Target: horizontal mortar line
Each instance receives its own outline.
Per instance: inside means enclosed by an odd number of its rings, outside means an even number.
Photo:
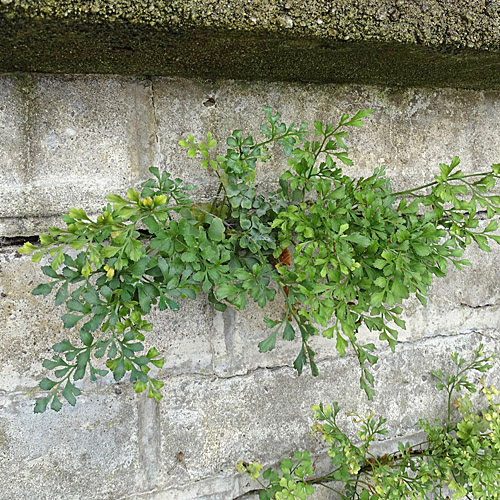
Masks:
[[[238,477],[240,475],[236,474],[231,476],[219,476],[215,475],[210,477],[199,479],[195,481],[186,483],[180,487],[176,487],[163,489],[158,488],[150,490],[132,494],[118,498],[117,500],[125,500],[147,498],[152,494],[157,493],[161,494],[162,493],[167,494],[172,491],[180,491],[184,488],[189,488],[199,483],[209,482],[213,480],[222,479],[229,479]],[[423,433],[423,431],[409,429],[409,432],[405,434],[394,434],[384,439],[380,439],[375,442],[375,446],[378,443],[386,445],[387,444],[393,444],[394,450],[397,451],[397,443],[402,442],[409,442],[413,439],[418,439]],[[261,489],[251,489],[235,497],[232,497],[231,500],[242,500],[246,497],[259,491]],[[328,458],[328,448],[314,453],[316,460],[320,460]],[[270,463],[268,462],[264,468],[271,467],[277,467],[279,460]],[[362,442],[358,440],[354,442],[358,444]]]
[[[0,235],[0,247],[7,246],[21,245],[25,242],[30,242],[32,243],[39,242],[39,238],[40,234],[47,234],[45,233],[41,233],[28,236],[20,236],[22,235],[10,236]],[[476,212],[479,220],[496,220],[500,221],[500,214],[496,214],[491,218],[487,217],[487,210],[480,210]],[[66,213],[59,213],[55,214],[51,214],[37,217],[43,219],[55,217],[62,218],[60,217]],[[87,216],[96,216],[102,212],[98,210],[96,211],[88,211]],[[0,217],[0,221],[3,219],[14,219],[17,217]],[[149,231],[139,229],[138,230],[144,234]],[[30,219],[29,215],[28,217],[21,217],[21,219],[26,218]],[[468,212],[464,212],[465,215],[470,213]],[[61,223],[63,222],[61,218]],[[500,195],[499,191],[498,195]]]
[[[495,328],[486,328],[474,327],[462,330],[448,331],[442,330],[438,332],[427,334],[418,339],[404,340],[398,340],[397,343],[407,348],[414,344],[427,343],[436,338],[451,338],[462,337],[466,335],[471,335],[475,334],[497,340],[497,336],[499,333]],[[497,335],[496,335],[491,333],[496,331]]]
[[[441,331],[424,335],[420,338],[407,340],[396,340],[397,343],[396,348],[397,349],[399,344],[407,348],[412,345],[422,343],[426,343],[435,338],[448,338],[461,337],[465,335],[479,334],[487,337],[494,338],[494,335],[490,335],[490,332],[496,332],[496,328],[488,328],[482,329],[478,327],[472,327],[464,330],[448,331]],[[380,348],[375,348],[378,355],[393,354],[390,348],[384,343]],[[326,356],[317,362],[318,364],[326,360],[338,359],[337,356]],[[345,356],[339,359],[345,359],[349,357],[356,357],[352,351],[347,351]],[[376,340],[380,343],[385,341]]]
[[[283,366],[267,367],[257,367],[248,371],[243,374],[238,374],[225,376],[195,372],[180,373],[172,374],[166,374],[163,380],[166,382],[170,379],[177,379],[183,377],[194,379],[207,379],[210,381],[235,379],[248,377],[258,371],[276,371],[286,369],[294,370],[291,365],[281,365]],[[0,401],[3,399],[17,399],[19,403],[22,398],[28,398],[33,401],[44,393],[43,390],[36,394],[31,395],[29,391],[31,391],[37,387],[38,382],[33,385],[27,386],[25,391],[19,390],[11,392],[3,391],[0,394]],[[86,390],[82,390],[82,396],[87,395],[88,397],[96,391],[94,390],[97,386],[90,385]],[[117,382],[110,381],[112,382],[106,387],[112,387],[120,385],[123,386],[123,381]],[[88,380],[88,375],[84,380]]]
[[[296,371],[291,364],[287,365],[271,366],[270,367],[260,366],[248,370],[244,373],[224,376],[213,373],[210,374],[197,372],[191,372],[170,374],[166,374],[164,379],[166,383],[170,379],[177,379],[183,377],[194,379],[206,379],[210,381],[222,380],[241,379],[247,378],[258,372],[266,372],[283,371],[287,370],[293,373]],[[398,345],[405,349],[409,349],[414,345],[430,343],[434,338],[442,338],[451,339],[468,335],[478,334],[496,341],[500,341],[500,333],[493,329],[482,330],[475,328],[465,330],[452,332],[448,333],[444,332],[439,332],[427,335],[418,339],[403,341],[405,340],[398,341]],[[327,354],[316,361],[317,365],[321,365],[336,360],[351,360],[356,357],[354,353],[350,351],[346,352],[345,356],[341,358],[335,352],[331,355]],[[0,399],[5,398],[14,398],[29,397],[29,389],[33,390],[34,386],[28,386],[26,391],[3,392],[0,396]],[[389,347],[385,347],[376,350],[378,357],[393,354]],[[112,387],[119,382],[111,383],[108,387]],[[94,386],[90,386],[91,392]]]
[[[14,397],[21,396],[26,396],[28,395],[26,391],[17,390],[10,392],[3,390],[1,390],[0,393],[0,398],[8,396],[16,396]],[[35,386],[29,386],[32,390],[36,385],[35,383]]]
[[[495,329],[481,330],[477,328],[472,328],[466,330],[456,331],[448,333],[442,332],[438,332],[434,334],[430,334],[418,339],[405,341],[397,341],[403,348],[408,349],[413,345],[424,343],[428,343],[435,338],[445,338],[450,339],[467,335],[479,334],[479,335],[490,338],[494,340],[498,340],[495,335],[491,335],[490,332],[495,332]],[[261,366],[248,370],[245,373],[225,376],[216,374],[186,373],[180,373],[169,375],[168,378],[191,377],[201,377],[214,381],[218,379],[223,380],[235,379],[248,377],[257,372],[262,371],[269,372],[281,370],[288,370],[295,372],[294,366],[290,365],[282,365],[269,367]],[[344,360],[356,358],[355,352],[347,351],[344,357],[340,358],[335,350],[332,355],[326,354],[315,363],[319,365],[336,360]],[[377,350],[377,356],[392,355],[391,347],[383,347]]]
[[[17,405],[27,403],[34,406],[38,398],[43,396],[41,395],[44,393],[30,394],[26,392],[14,391],[12,392],[5,392],[2,394],[0,394],[0,409],[4,409],[8,408],[11,404]]]
[[[0,235],[0,248],[5,247],[21,247],[27,242],[35,244],[40,244],[40,235],[22,236],[4,236]],[[153,235],[146,229],[137,228],[138,232],[145,236],[149,235],[152,237]],[[86,214],[92,216],[93,214],[88,213]],[[48,234],[46,233],[40,233],[43,234]],[[68,246],[66,244],[66,249]]]
[[[180,490],[185,488],[189,488],[196,485],[200,483],[209,482],[219,479],[226,479],[233,480],[240,475],[238,474],[234,474],[229,476],[225,475],[208,477],[199,479],[183,484],[182,486],[165,488],[155,488],[151,490],[135,493],[134,493],[117,498],[116,500],[125,500],[139,498],[149,498],[149,495],[156,493],[166,493],[174,491],[180,492]]]
[[[212,380],[213,381],[218,379],[225,380],[231,379],[244,378],[258,371],[276,371],[285,369],[289,369],[294,370],[292,365],[280,365],[278,366],[269,366],[271,367],[259,366],[248,370],[244,373],[242,373],[231,375],[221,375],[214,373],[209,374],[196,372],[177,373],[168,375],[167,374],[168,378],[176,378],[189,376],[190,377],[199,377]]]
[[[489,218],[487,215],[487,210],[478,210],[476,213],[476,214],[480,220],[489,219]],[[500,215],[496,213],[495,213],[493,217],[490,219],[494,220],[498,220],[500,219]],[[464,212],[464,214],[471,214],[468,212]],[[495,193],[496,195],[500,195],[500,193]]]
[[[258,489],[253,489],[241,494],[236,497],[234,497],[230,500],[243,500],[246,498],[248,498],[253,495],[258,494],[261,490],[262,492],[262,488]]]
[[[123,496],[116,499],[117,500],[125,500],[139,498],[148,498],[150,494],[159,493],[166,490],[155,489],[151,489],[153,490],[150,490],[138,493],[134,493]]]
[[[481,336],[489,338],[496,341],[500,340],[500,332],[493,328],[486,329],[470,328],[470,329],[448,332],[444,331],[428,334],[418,339],[406,340],[398,340],[397,342],[403,349],[409,349],[414,345],[431,342],[434,338],[444,338],[449,339],[477,334]],[[250,369],[243,373],[231,375],[222,375],[211,373],[192,372],[165,374],[165,382],[169,379],[177,379],[182,377],[207,379],[211,381],[237,379],[247,378],[257,372],[271,372],[283,370],[288,370],[294,373],[295,371],[292,365],[286,364],[287,365],[269,366],[271,367],[260,366]],[[335,350],[331,356],[327,354],[317,361],[318,366],[333,360],[344,360],[356,357],[354,353],[349,350],[341,359]],[[30,388],[32,391],[35,386],[26,386],[27,391],[15,391],[11,392],[1,391],[0,398],[23,397],[28,397]],[[391,355],[393,354],[389,347],[383,347],[376,350],[378,356]],[[122,382],[111,382],[108,387],[114,387]],[[91,390],[94,386],[90,386]]]
[[[462,331],[446,333],[444,332],[438,332],[434,334],[428,334],[418,339],[408,340],[397,340],[396,351],[393,353],[390,347],[384,346],[377,349],[377,346],[374,352],[380,361],[382,357],[389,357],[393,355],[397,355],[398,348],[408,350],[418,345],[430,343],[433,339],[437,338],[452,339],[462,337],[469,335],[477,334],[489,338],[494,341],[500,341],[500,332],[497,336],[490,334],[497,331],[493,329],[484,330],[474,329],[468,329]],[[324,356],[320,359],[316,360],[316,364],[320,367],[326,363],[336,360],[338,361],[348,359],[356,358],[355,353],[349,350],[343,358],[333,355],[328,355]],[[377,363],[373,364],[376,368]]]
[[[415,422],[407,431],[407,433],[399,434],[395,433],[390,435],[379,435],[374,443],[374,446],[379,445],[394,445],[395,452],[397,450],[397,444],[400,442],[408,442],[414,439],[420,441],[424,440],[425,436],[426,436],[425,432],[418,427],[417,422]],[[353,442],[358,446],[364,442],[358,439]],[[394,430],[399,430],[399,427]]]

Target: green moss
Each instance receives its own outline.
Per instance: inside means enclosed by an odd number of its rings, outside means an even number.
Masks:
[[[496,49],[500,48],[498,33],[500,22],[497,2],[489,2],[487,7],[480,2],[428,0],[424,3],[417,0],[398,0],[391,4],[384,0],[338,0],[326,2],[322,0],[283,0],[279,1],[259,0],[251,2],[243,0],[126,0],[14,0],[0,7],[0,12],[7,17],[23,17],[34,19],[68,20],[108,24],[117,21],[146,26],[157,26],[168,31],[194,28],[229,31],[279,33],[351,41],[378,41],[423,44],[429,46],[450,45],[457,48]]]
[[[399,0],[389,7],[385,0],[338,0],[330,2],[289,0],[275,1],[256,0],[250,3],[245,0],[124,0],[13,0],[8,4],[0,4],[0,49],[3,55],[0,62],[0,71],[38,71],[56,73],[102,73],[164,75],[206,78],[260,79],[347,83],[351,82],[401,86],[454,86],[468,88],[499,88],[497,77],[500,62],[499,17],[478,3],[464,11],[461,0],[446,2],[429,0],[425,3]]]

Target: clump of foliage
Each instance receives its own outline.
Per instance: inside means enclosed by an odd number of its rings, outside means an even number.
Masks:
[[[61,408],[60,394],[72,405],[81,391],[73,383],[89,373],[91,381],[111,370],[116,381],[128,373],[137,393],[148,389],[148,396],[159,399],[162,382],[150,376],[150,366],[161,367],[163,363],[154,347],[143,355],[146,334],[153,326],[144,318],[153,308],[178,310],[180,300],[204,293],[217,310],[223,311],[228,304],[243,310],[251,297],[261,308],[278,297],[287,305],[284,316],[265,319],[272,333],[258,345],[261,352],[273,350],[279,334],[288,342],[298,338],[299,352],[293,364],[300,374],[308,363],[314,376],[319,373],[309,339],[318,334],[334,339],[338,352],[343,356],[350,344],[361,365],[361,387],[372,398],[373,377],[368,367],[377,361],[373,344],[362,344],[356,335],[363,324],[395,349],[398,327],[405,328],[401,317],[403,300],[415,294],[425,306],[427,290],[434,276],[443,277],[450,263],[459,268],[470,263],[462,257],[464,247],[475,241],[482,250],[489,251],[489,239],[500,243],[500,237],[492,233],[499,227],[494,215],[500,213],[500,196],[490,194],[500,176],[500,164],[494,164],[489,172],[465,174],[457,168],[460,160],[455,156],[449,165],[440,163],[440,172],[431,183],[395,194],[381,167],[369,177],[352,178],[344,174],[339,164],[352,165],[345,142],[348,127],[359,127],[371,111],[360,111],[351,117],[344,113],[337,125],[314,122],[314,140],[308,140],[306,123],[286,125],[269,107],[264,107],[267,123],[261,127],[262,140],[257,140],[236,129],[227,140],[226,155],[215,155],[216,142],[209,132],[205,142],[196,143],[192,135],[180,143],[191,159],[201,155],[201,167],[210,169],[219,179],[218,192],[211,203],[198,203],[189,195],[195,188],[152,166],[153,178],[143,183],[141,192],[129,188],[125,198],[114,193],[107,196],[108,203],[96,220],[91,220],[84,210],[73,208],[63,218],[67,228],[50,227],[37,246],[27,242],[21,250],[38,262],[48,253],[52,262],[41,269],[52,281],[37,286],[32,293],[46,295],[55,291],[55,302],[68,310],[61,318],[67,330],[79,325],[80,344],[65,340],[54,345],[55,355],[42,364],[54,373],[55,379],[44,378],[39,387],[49,394],[36,402],[35,412]],[[281,145],[289,168],[279,177],[279,188],[268,194],[259,194],[255,187],[256,169],[270,158],[270,144]],[[480,215],[491,220],[480,230]],[[104,357],[106,368],[96,361]]]
[[[315,422],[313,429],[327,444],[333,468],[326,474],[315,477],[309,452],[296,452],[293,460],[288,459],[282,460],[279,470],[267,469],[261,474],[262,466],[256,462],[248,463],[238,462],[237,470],[248,475],[263,488],[259,491],[259,500],[304,500],[314,492],[314,485],[321,485],[336,492],[341,500],[442,500],[449,499],[445,487],[453,491],[453,500],[461,498],[474,499],[500,499],[500,401],[494,401],[494,397],[499,395],[495,386],[488,388],[481,379],[482,391],[485,395],[487,406],[478,414],[473,411],[469,395],[458,399],[456,404],[461,414],[461,420],[456,424],[451,423],[451,398],[462,389],[476,393],[476,385],[468,379],[469,371],[486,372],[491,366],[492,357],[484,357],[481,346],[475,351],[473,360],[468,362],[455,353],[452,357],[456,372],[446,376],[440,371],[432,373],[438,378],[437,388],[448,392],[448,412],[446,421],[419,420],[418,425],[427,435],[427,440],[417,445],[399,442],[397,451],[379,456],[371,450],[378,437],[388,433],[384,426],[386,419],[374,416],[372,412],[364,416],[351,414],[355,423],[360,425],[354,441],[340,429],[338,422],[339,404],[313,406]]]

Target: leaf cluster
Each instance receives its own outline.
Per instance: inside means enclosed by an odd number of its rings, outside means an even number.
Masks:
[[[262,479],[269,482],[267,489],[259,478],[262,466],[256,462],[248,463],[241,461],[236,465],[236,470],[241,473],[246,473],[254,480],[258,481],[260,485],[264,487],[259,493],[259,500],[269,500],[273,499],[280,500],[304,500],[314,492],[314,487],[306,482],[312,475],[314,471],[311,460],[310,452],[295,452],[292,460],[284,458],[281,462],[279,472],[269,468],[263,472]]]
[[[388,433],[384,427],[386,419],[374,416],[372,412],[364,416],[350,414],[359,429],[355,441],[342,431],[337,418],[340,412],[338,404],[313,406],[315,422],[313,430],[321,436],[328,446],[328,452],[333,467],[331,471],[321,476],[315,476],[313,466],[308,467],[306,476],[285,477],[284,468],[289,471],[294,463],[290,460],[281,461],[281,476],[279,470],[268,469],[260,476],[263,467],[256,462],[239,464],[238,470],[249,475],[261,485],[260,498],[265,500],[285,498],[302,500],[313,494],[315,485],[320,485],[334,491],[344,500],[442,500],[449,499],[448,490],[453,492],[453,500],[461,498],[474,499],[496,499],[500,497],[498,486],[500,479],[500,401],[495,401],[498,391],[495,386],[487,388],[481,379],[482,390],[486,400],[486,406],[479,414],[472,411],[472,404],[468,396],[456,402],[462,416],[456,424],[451,424],[449,416],[445,422],[421,420],[418,425],[427,434],[427,439],[417,445],[399,442],[397,451],[380,455],[374,454],[373,447],[378,437]],[[470,392],[477,391],[476,385],[468,378],[472,371],[486,372],[491,366],[492,357],[483,357],[481,347],[475,351],[473,361],[458,360],[458,353],[452,356],[459,373],[443,376],[442,371],[434,372],[439,381],[436,387],[454,395],[462,388]],[[310,454],[298,452],[294,457],[299,458]]]

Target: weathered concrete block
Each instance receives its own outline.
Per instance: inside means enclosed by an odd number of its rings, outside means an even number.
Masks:
[[[156,499],[181,498],[185,499],[220,498],[235,498],[249,487],[230,478],[236,461],[255,459],[266,465],[273,464],[277,456],[284,457],[292,455],[295,450],[309,449],[317,456],[324,452],[324,444],[308,432],[313,418],[308,406],[321,401],[327,404],[337,400],[345,412],[354,411],[364,413],[371,408],[378,414],[388,417],[388,439],[415,433],[417,420],[422,417],[433,419],[442,416],[447,404],[446,397],[435,390],[431,371],[440,367],[451,368],[449,354],[455,350],[467,352],[484,342],[486,351],[498,350],[500,337],[483,337],[479,334],[466,334],[459,336],[424,339],[413,345],[404,344],[393,354],[388,351],[380,352],[381,360],[376,375],[376,396],[372,403],[361,396],[355,380],[358,374],[357,361],[351,356],[341,359],[331,359],[320,362],[320,375],[317,379],[305,374],[298,378],[291,368],[280,368],[273,370],[255,370],[247,375],[224,378],[182,376],[167,378],[165,404],[160,410],[162,437],[162,468],[158,478]],[[227,479],[219,496],[215,495],[213,482],[209,488],[205,480],[207,476]],[[350,435],[354,435],[356,428],[344,413],[341,420]],[[499,377],[498,365],[486,380],[492,383]],[[350,385],[345,383],[347,372],[354,382]],[[183,453],[181,462],[178,453]]]
[[[268,105],[281,114],[285,123],[306,121],[311,131],[315,120],[336,124],[345,111],[352,115],[360,109],[374,109],[362,129],[350,128],[347,142],[354,165],[344,171],[355,176],[370,176],[375,168],[384,165],[396,191],[430,182],[439,172],[439,162],[449,163],[455,154],[461,158],[463,171],[472,172],[486,170],[494,163],[500,161],[500,145],[496,139],[500,112],[500,95],[496,92],[412,89],[404,90],[325,85],[308,86],[299,84],[219,81],[211,84],[181,80],[154,78],[155,107],[157,119],[157,133],[162,166],[176,176],[201,187],[196,195],[210,199],[217,186],[217,177],[209,170],[200,170],[200,161],[187,159],[186,151],[178,146],[179,140],[192,133],[197,141],[204,140],[210,130],[218,142],[217,153],[224,154],[226,150],[225,139],[237,128],[259,140],[265,139],[260,134],[260,127],[265,121],[262,105]],[[257,184],[264,188],[276,187],[278,177],[286,168],[286,159],[278,147],[273,144],[271,161],[259,166],[257,173]]]
[[[483,252],[474,244],[466,249],[464,256],[471,262],[472,266],[457,270],[454,265],[449,265],[446,278],[434,280],[430,288],[427,307],[423,307],[416,298],[411,298],[404,303],[404,318],[407,324],[407,329],[401,332],[400,340],[405,342],[427,336],[437,335],[458,334],[476,330],[486,333],[491,330],[500,331],[500,290],[498,286],[500,279],[500,272],[498,264],[500,257],[500,246],[494,242],[490,242],[491,252]],[[483,222],[478,229],[484,228],[486,224]]]
[[[164,375],[188,374],[215,375],[223,378],[246,374],[258,368],[291,366],[300,348],[299,340],[290,342],[279,339],[274,350],[267,353],[259,353],[258,344],[272,332],[264,325],[264,318],[280,319],[285,312],[283,300],[278,294],[275,300],[262,309],[249,298],[247,307],[243,312],[229,308],[223,313],[215,312],[204,297],[181,301],[179,312],[153,310],[149,317],[155,328],[148,338],[147,345],[157,347],[166,359]],[[6,384],[3,390],[15,390],[18,385],[36,385],[42,372],[41,361],[52,354],[51,346],[62,339],[77,335],[74,331],[63,330],[60,317],[65,311],[63,307],[54,307],[53,297],[32,296],[31,290],[45,279],[37,264],[32,263],[28,257],[17,254],[15,247],[0,253],[0,288],[4,295],[0,305],[4,321],[1,328],[4,337],[8,339],[9,348],[0,359],[4,376],[0,384]],[[471,260],[472,266],[458,271],[450,264],[448,277],[440,279],[436,278],[429,292],[428,306],[424,308],[417,299],[412,298],[404,302],[404,318],[407,325],[406,331],[399,329],[399,341],[409,343],[434,335],[452,335],[474,331],[488,332],[500,329],[498,310],[500,298],[497,285],[500,278],[496,263],[500,255],[500,248],[493,243],[491,253],[482,252],[476,247],[470,247],[464,256]],[[320,336],[313,339],[311,345],[317,353],[317,360],[327,359],[336,356],[335,342]],[[359,337],[365,341],[375,341],[379,348],[386,349],[387,343],[378,341],[378,333],[360,329]],[[26,328],[29,332],[28,346],[26,339]],[[26,362],[31,367],[26,370]]]
[[[500,147],[495,139],[500,108],[499,93],[449,90],[383,90],[371,87],[308,86],[297,84],[219,81],[213,84],[176,79],[154,79],[153,85],[120,78],[86,77],[54,77],[4,76],[2,80],[3,112],[0,121],[5,145],[0,150],[3,169],[0,204],[0,235],[9,236],[38,234],[51,225],[61,225],[59,216],[72,206],[81,207],[94,213],[102,207],[109,192],[123,192],[148,177],[147,167],[154,164],[200,187],[193,195],[200,200],[212,198],[217,185],[217,178],[210,170],[201,170],[198,161],[189,160],[177,141],[192,132],[199,141],[211,130],[219,142],[218,152],[225,152],[225,138],[235,129],[239,128],[257,138],[265,116],[260,107],[266,104],[281,112],[286,123],[304,121],[312,124],[313,120],[335,123],[343,112],[355,113],[359,109],[373,108],[374,112],[363,129],[351,129],[348,143],[355,166],[345,171],[352,175],[370,175],[376,167],[387,165],[387,172],[396,190],[432,181],[440,162],[449,162],[454,154],[461,156],[464,171],[479,171],[500,160]],[[257,169],[257,184],[261,190],[273,189],[281,172],[286,169],[286,160],[278,147],[272,146],[273,159]]]
[[[280,320],[285,314],[284,302],[278,294],[274,302],[267,304],[265,308],[260,308],[250,297],[246,308],[242,311],[229,308],[223,313],[217,312],[214,321],[214,334],[213,338],[214,358],[214,369],[216,374],[221,377],[225,377],[245,374],[252,370],[265,367],[269,368],[283,366],[291,366],[300,349],[299,342],[285,342],[278,338],[276,349],[266,353],[261,353],[258,348],[258,344],[269,336],[272,331],[265,326],[264,318],[269,317],[273,319]]]
[[[26,161],[26,143],[24,133],[25,120],[23,110],[24,104],[21,93],[12,78],[0,78],[0,167],[0,184],[3,189],[12,189],[24,185],[26,181],[25,177],[25,173],[22,168]]]
[[[7,394],[11,392],[26,391],[28,387],[34,388],[44,369],[41,366],[41,362],[51,354],[53,344],[62,339],[62,323],[60,319],[61,310],[54,305],[53,297],[32,296],[31,292],[37,284],[45,281],[38,264],[33,264],[29,258],[16,253],[14,248],[7,247],[0,252],[0,315],[2,319],[0,326],[0,336],[5,347],[0,353],[0,393]]]
[[[63,330],[60,317],[65,311],[54,306],[53,297],[31,296],[31,290],[44,279],[38,265],[6,246],[0,251],[0,337],[6,347],[0,355],[0,472],[0,498],[56,498],[190,500],[233,499],[256,487],[233,471],[236,461],[256,459],[269,466],[297,449],[310,449],[321,464],[326,448],[309,433],[311,403],[338,401],[346,411],[373,411],[388,417],[389,438],[414,434],[417,419],[443,417],[447,403],[435,389],[431,370],[451,366],[449,354],[457,349],[466,356],[483,341],[486,353],[500,350],[498,245],[488,255],[472,247],[465,253],[474,265],[459,272],[450,267],[448,278],[435,280],[425,309],[415,299],[405,302],[407,326],[393,355],[385,343],[377,342],[376,399],[370,404],[358,388],[359,368],[352,352],[339,359],[333,340],[313,339],[321,376],[313,378],[306,368],[299,378],[291,366],[299,348],[298,342],[280,342],[271,353],[259,354],[257,344],[270,333],[263,324],[264,316],[281,317],[284,303],[278,299],[263,310],[253,304],[243,311],[215,312],[203,297],[182,303],[179,313],[154,311],[150,316],[155,328],[148,337],[148,346],[156,345],[167,361],[158,377],[165,381],[165,397],[159,404],[135,394],[126,381],[115,384],[110,376],[96,384],[81,381],[85,391],[75,408],[66,407],[58,414],[32,415],[33,400],[40,392],[36,385],[43,376],[42,360],[52,355],[51,345],[65,338],[78,338],[77,330]],[[107,192],[121,192],[143,180],[151,162],[201,186],[194,196],[205,200],[213,195],[217,180],[187,157],[177,142],[191,132],[201,141],[210,129],[224,152],[223,139],[237,127],[257,136],[263,117],[260,106],[267,103],[282,114],[285,121],[337,120],[342,112],[372,107],[374,112],[362,130],[353,129],[349,143],[355,164],[348,173],[369,176],[375,167],[386,164],[396,190],[432,180],[438,164],[458,153],[467,172],[479,171],[500,160],[499,129],[500,93],[445,90],[396,90],[361,87],[313,86],[281,83],[203,82],[161,78],[143,84],[134,79],[94,77],[35,77],[12,75],[0,78],[0,200],[2,235],[38,234],[71,206],[82,206],[91,212],[102,206]],[[280,158],[260,167],[257,181],[262,189],[272,189],[287,162]],[[493,383],[500,375],[497,365],[487,379]],[[353,436],[356,428],[345,418],[347,431]],[[316,500],[334,498],[318,490]]]
[[[389,437],[403,436],[415,430],[415,422],[421,417],[433,418],[442,416],[446,403],[433,388],[432,370],[450,365],[449,353],[457,349],[465,354],[484,341],[486,351],[498,351],[500,344],[498,329],[475,333],[453,332],[448,336],[427,337],[400,344],[394,355],[386,349],[379,350],[380,360],[376,367],[376,398],[371,404],[361,395],[356,380],[359,372],[356,359],[350,354],[339,360],[331,344],[327,355],[318,348],[320,376],[314,379],[307,371],[299,378],[291,367],[277,364],[270,370],[256,367],[257,352],[244,355],[253,339],[252,323],[259,318],[252,316],[234,320],[233,332],[249,333],[248,343],[226,355],[232,362],[227,366],[214,360],[215,374],[208,369],[209,352],[217,359],[216,337],[223,338],[224,323],[216,320],[211,334],[210,320],[214,316],[200,301],[184,302],[188,309],[175,316],[171,313],[153,319],[158,325],[150,340],[161,349],[166,348],[167,361],[174,365],[159,374],[166,382],[164,399],[158,404],[134,395],[127,383],[110,386],[109,378],[98,384],[85,383],[85,392],[75,409],[65,408],[61,414],[32,415],[34,388],[41,375],[40,360],[49,354],[50,345],[61,338],[60,310],[54,309],[50,300],[31,296],[30,291],[37,280],[36,266],[26,258],[4,253],[1,267],[3,302],[7,307],[2,335],[12,347],[1,364],[4,369],[1,421],[10,446],[3,451],[7,459],[2,466],[11,474],[19,460],[36,460],[40,449],[50,446],[52,433],[43,432],[32,444],[17,445],[37,422],[40,429],[71,428],[70,437],[79,428],[82,436],[97,429],[107,433],[88,443],[88,455],[94,464],[105,464],[109,474],[96,475],[97,465],[90,466],[83,480],[73,481],[70,474],[71,469],[80,470],[81,461],[70,458],[59,461],[54,451],[48,469],[23,469],[15,477],[26,477],[26,481],[9,484],[8,495],[29,496],[35,484],[42,484],[40,498],[50,498],[48,490],[75,499],[91,490],[99,492],[94,498],[216,499],[235,498],[254,487],[233,472],[234,466],[239,459],[257,459],[268,466],[297,449],[309,449],[319,457],[324,451],[323,445],[309,434],[312,415],[308,409],[312,403],[338,401],[346,411],[365,412],[370,408],[388,417]],[[79,453],[80,445],[68,437],[67,454]],[[199,354],[192,351],[197,338],[201,339]],[[27,333],[25,325],[31,325],[34,310],[39,315]],[[488,378],[493,382],[499,376],[498,367]],[[350,433],[356,431],[351,422],[343,419]],[[350,386],[344,383],[349,372],[354,380]],[[51,475],[56,470],[59,483],[55,486]],[[206,360],[203,366],[198,361],[200,354]],[[19,356],[19,349],[26,351],[25,357]],[[107,453],[117,454],[111,460]]]
[[[138,416],[133,389],[129,386],[119,395],[108,389],[103,390],[95,389],[81,398],[76,408],[65,406],[59,413],[49,412],[42,415],[34,414],[32,401],[23,392],[9,393],[0,392],[0,471],[2,478],[0,492],[0,499],[7,500],[14,498],[49,500],[58,498],[72,500],[83,498],[117,499],[137,489],[137,480],[144,472],[140,463],[138,439]]]
[[[183,373],[189,373],[205,375],[213,373],[214,354],[213,345],[214,337],[219,335],[219,331],[214,331],[213,320],[216,313],[203,295],[195,300],[188,299],[180,301],[180,310],[175,312],[170,310],[165,311],[153,310],[148,316],[148,321],[153,322],[153,330],[148,336],[148,345],[156,346],[165,358],[163,373],[168,376]]]
[[[2,76],[3,90],[1,99],[6,109],[2,117],[4,139],[8,149],[0,156],[3,181],[0,190],[0,235],[7,236],[37,234],[46,228],[43,218],[58,216],[72,206],[81,207],[93,214],[106,204],[105,194],[135,185],[148,174],[147,170],[154,162],[154,136],[150,89],[149,85],[126,79],[114,79],[84,76],[60,78],[25,76]],[[11,154],[11,148],[15,148],[22,153]],[[35,227],[41,217],[42,227]]]

